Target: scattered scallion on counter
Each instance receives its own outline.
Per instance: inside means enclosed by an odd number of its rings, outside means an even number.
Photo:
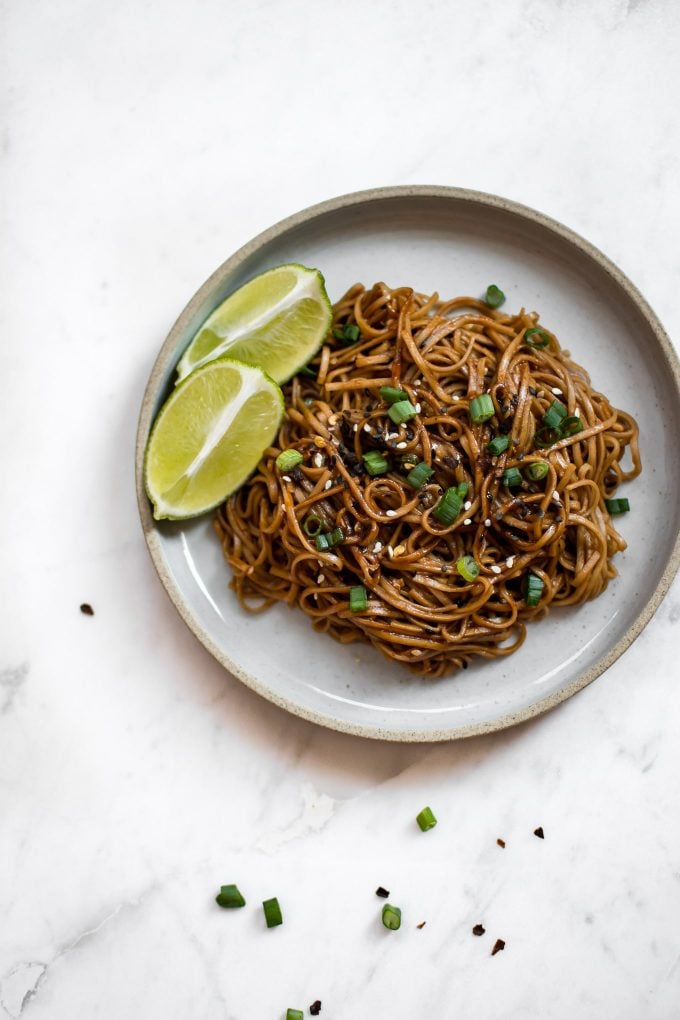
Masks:
[[[446,527],[450,526],[459,515],[462,507],[462,498],[456,487],[450,487],[445,492],[437,505],[432,511],[432,515],[438,522]]]
[[[302,1010],[288,1008],[286,1014],[286,1020],[304,1020],[304,1015]]]
[[[456,568],[461,577],[468,582],[473,582],[479,575],[480,571],[480,567],[476,560],[471,555],[465,555],[457,559]]]
[[[280,905],[276,897],[263,901],[262,905],[267,927],[271,928],[282,924],[282,914]]]
[[[416,817],[416,820],[419,827],[423,832],[430,830],[437,824],[437,819],[429,806],[427,806],[421,810]]]
[[[527,606],[534,607],[539,604],[544,588],[544,583],[542,579],[531,572],[525,575],[523,587],[524,591],[524,601]]]
[[[506,435],[500,435],[495,437],[488,443],[486,448],[488,452],[492,454],[492,456],[498,456],[507,450],[507,449],[510,444],[510,438]]]
[[[504,471],[502,477],[502,483],[505,487],[510,488],[516,487],[522,484],[523,478],[519,469],[515,467],[511,467]]]
[[[368,607],[368,599],[366,590],[364,586],[360,585],[349,588],[349,608],[351,612],[364,612]]]
[[[235,884],[221,886],[220,891],[215,898],[219,906],[225,908],[239,908],[245,906],[246,902],[243,896]]]
[[[505,295],[499,287],[494,284],[490,284],[487,288],[484,299],[485,303],[494,309],[499,307],[505,302]]]
[[[303,456],[298,450],[292,449],[288,449],[281,452],[276,459],[276,465],[280,471],[284,473],[294,468],[303,461]]]
[[[411,403],[409,399],[397,401],[390,406],[387,413],[391,420],[397,425],[401,425],[414,418],[418,414],[415,408]]]
[[[629,500],[624,497],[605,499],[605,505],[610,515],[615,515],[627,512],[630,510]]]
[[[406,477],[406,481],[412,488],[417,489],[421,488],[430,477],[434,474],[434,470],[424,462],[420,462],[409,471]]]
[[[390,404],[402,401],[409,401],[408,393],[403,390],[388,386],[384,386],[378,389],[383,400]]]
[[[545,478],[549,470],[549,466],[547,462],[539,459],[528,464],[525,470],[527,477],[533,481],[537,481]]]
[[[401,908],[386,903],[382,911],[382,923],[388,930],[398,930],[401,925]]]
[[[363,454],[362,458],[365,468],[369,475],[374,476],[382,474],[390,470],[390,466],[388,461],[378,450],[372,450]]]
[[[539,349],[548,346],[549,342],[549,338],[546,332],[537,327],[532,327],[525,332],[524,339],[528,346]]]
[[[493,402],[490,394],[482,394],[470,400],[469,409],[469,413],[471,421],[476,424],[481,424],[493,417],[495,413]]]

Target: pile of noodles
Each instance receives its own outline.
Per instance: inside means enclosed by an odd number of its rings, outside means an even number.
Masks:
[[[276,445],[267,449],[255,474],[219,510],[215,524],[241,605],[256,613],[280,601],[300,608],[317,628],[342,642],[367,641],[391,658],[430,678],[466,665],[473,656],[491,658],[512,653],[524,642],[527,621],[542,619],[552,607],[578,605],[599,595],[617,573],[611,558],[626,547],[604,504],[622,482],[640,473],[636,422],[590,385],[589,377],[547,329],[548,346],[532,349],[523,337],[539,321],[536,313],[505,314],[476,299],[461,297],[448,301],[380,283],[367,290],[358,283],[334,306],[334,328],[356,323],[361,333],[356,343],[330,336],[310,366],[315,374],[299,374],[285,387],[286,411]],[[543,416],[556,397],[582,421],[582,430],[543,450],[534,446]],[[454,523],[445,528],[431,514],[446,488],[468,482],[465,506]],[[405,390],[419,414],[403,426],[394,425],[378,390],[385,385]],[[549,462],[546,478],[509,489],[501,483],[505,468],[525,469],[535,459]],[[321,519],[327,529],[342,528],[343,542],[321,553],[304,528],[309,515]],[[419,491],[409,486],[402,458],[409,453],[435,470]],[[469,401],[484,392],[492,397],[496,416],[481,425],[470,422]],[[361,456],[374,449],[388,457],[391,471],[371,478]],[[540,603],[534,607],[525,604],[523,581],[529,571],[544,581]],[[275,464],[278,453],[291,447],[303,454],[303,462],[286,475]],[[363,612],[351,612],[347,593],[356,585],[366,586],[369,607]],[[455,567],[465,553],[482,567],[476,580],[468,583]],[[505,434],[512,440],[506,452],[492,457],[485,447],[494,436]],[[631,466],[625,471],[621,462],[628,448]]]

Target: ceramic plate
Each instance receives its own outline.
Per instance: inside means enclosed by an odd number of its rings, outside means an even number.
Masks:
[[[367,737],[405,741],[447,740],[506,727],[556,705],[596,678],[625,650],[647,623],[666,591],[680,559],[680,478],[676,448],[680,427],[680,371],[677,357],[653,312],[628,279],[600,252],[565,227],[529,209],[493,196],[442,187],[401,187],[343,196],[308,209],[269,229],[228,259],[205,283],[183,311],[159,353],[147,387],[140,418],[136,462],[139,507],[146,540],[161,581],[184,620],[214,657],[248,686],[285,709],[317,723]],[[615,404],[633,413],[641,428],[642,476],[624,488],[634,510],[616,523],[630,546],[615,559],[620,575],[600,598],[579,609],[555,610],[545,621],[529,626],[525,645],[511,657],[470,665],[468,670],[434,682],[417,678],[363,645],[343,646],[314,631],[305,615],[281,605],[254,617],[242,611],[228,585],[230,577],[208,516],[191,522],[155,523],[141,484],[143,453],[151,422],[172,386],[174,366],[193,333],[216,305],[253,275],[285,262],[299,262],[322,269],[332,301],[355,282],[385,281],[443,295],[482,294],[490,281],[499,284],[507,295],[506,308],[535,310]]]

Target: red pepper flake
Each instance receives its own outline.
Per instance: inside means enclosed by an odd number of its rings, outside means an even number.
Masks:
[[[497,838],[496,842],[499,847],[504,848],[505,848],[506,844],[504,839],[500,838]]]
[[[92,616],[94,615],[94,611],[91,605],[87,603],[82,603],[80,606],[80,611],[85,615]]]
[[[321,1011],[321,1000],[316,999],[309,1008],[310,1014],[314,1016],[319,1015]]]
[[[491,952],[492,956],[500,951],[504,950],[505,946],[505,941],[499,938],[495,942]]]
[[[388,890],[381,886],[376,889],[375,894],[379,897],[384,898],[388,898],[390,894]]]
[[[544,839],[544,833],[543,828],[540,826],[534,830],[534,835],[541,839]]]
[[[417,929],[422,929],[426,925],[426,921],[424,921],[416,925]]]
[[[476,924],[472,930],[473,935],[477,936],[481,936],[485,933],[485,929],[482,924]]]

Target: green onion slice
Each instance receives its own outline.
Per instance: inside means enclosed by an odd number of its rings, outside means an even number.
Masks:
[[[315,539],[315,544],[318,551],[322,552],[328,550],[330,547],[329,538],[328,534],[318,534]]]
[[[473,582],[478,576],[480,572],[480,566],[471,555],[466,555],[459,558],[456,564],[456,568],[459,574],[468,582]]]
[[[501,306],[505,300],[505,294],[495,284],[491,284],[487,288],[484,300],[486,304],[495,309]]]
[[[378,450],[372,450],[362,455],[362,459],[369,475],[374,476],[382,474],[390,470],[390,466],[388,461]]]
[[[498,435],[488,443],[486,448],[488,452],[494,456],[498,456],[507,450],[507,449],[510,444],[510,438],[506,435]]]
[[[427,806],[420,811],[416,817],[417,824],[423,832],[430,830],[437,824],[437,820],[431,808]]]
[[[407,484],[415,489],[420,489],[425,482],[434,474],[434,470],[424,462],[420,462],[409,471],[406,477]]]
[[[567,408],[559,400],[555,399],[543,416],[543,422],[546,427],[554,429],[559,429],[563,422],[567,417]]]
[[[344,540],[345,536],[343,531],[339,526],[329,532],[317,535],[315,540],[317,551],[324,551],[332,548],[337,545],[341,544]]]
[[[368,602],[367,593],[365,587],[360,585],[360,586],[351,587],[349,593],[349,608],[351,612],[364,612],[368,607]]]
[[[495,411],[492,399],[489,394],[483,394],[472,399],[469,405],[469,412],[472,423],[480,424],[488,420],[494,416]]]
[[[239,908],[245,906],[246,902],[243,896],[236,885],[224,885],[220,887],[220,891],[216,897],[216,901],[220,907],[227,908]]]
[[[417,454],[413,453],[407,453],[401,457],[401,465],[405,467],[408,465],[415,465],[419,463],[419,458]]]
[[[468,491],[469,487],[469,483],[464,481],[457,486],[457,491],[462,500],[464,499]]]
[[[524,591],[524,600],[527,606],[535,607],[539,604],[544,588],[544,583],[542,579],[533,573],[529,573],[525,576],[523,585]]]
[[[303,461],[303,456],[298,450],[292,449],[286,449],[276,457],[276,466],[284,473],[294,468]]]
[[[296,1009],[288,1008],[286,1014],[286,1020],[304,1020],[304,1016],[303,1011]]]
[[[533,441],[535,446],[539,448],[547,448],[553,445],[562,438],[560,430],[548,427],[542,427],[535,433]]]
[[[502,484],[508,488],[518,487],[523,481],[522,475],[518,468],[514,467],[504,470],[502,477]]]
[[[390,930],[398,930],[401,925],[401,908],[389,904],[385,904],[382,911],[382,922],[385,927]]]
[[[355,324],[347,324],[342,327],[333,329],[332,334],[336,339],[341,340],[347,343],[354,343],[360,338],[360,328]]]
[[[388,410],[388,415],[395,424],[400,425],[416,417],[417,413],[415,408],[408,399],[404,400],[399,400],[392,404]]]
[[[526,468],[526,474],[529,479],[536,481],[543,479],[548,474],[549,468],[548,462],[541,460],[529,463]]]
[[[627,512],[630,510],[629,500],[623,496],[619,498],[605,499],[605,505],[610,515],[615,515]]]
[[[549,342],[549,337],[547,333],[538,327],[532,327],[526,331],[524,339],[528,346],[539,349],[548,346]]]
[[[569,416],[564,418],[559,427],[562,437],[566,437],[574,435],[583,430],[583,424],[581,420],[578,416]]]
[[[303,529],[308,536],[314,538],[320,534],[324,523],[322,519],[316,515],[310,514],[306,519],[303,525]]]
[[[267,927],[271,928],[282,924],[282,912],[277,898],[266,899],[262,904]]]
[[[462,507],[462,498],[457,488],[451,486],[445,492],[437,505],[432,511],[432,515],[438,522],[446,527],[451,525],[459,515]]]
[[[384,386],[378,389],[383,400],[390,404],[402,401],[408,401],[409,399],[408,393],[403,390],[388,386]]]

